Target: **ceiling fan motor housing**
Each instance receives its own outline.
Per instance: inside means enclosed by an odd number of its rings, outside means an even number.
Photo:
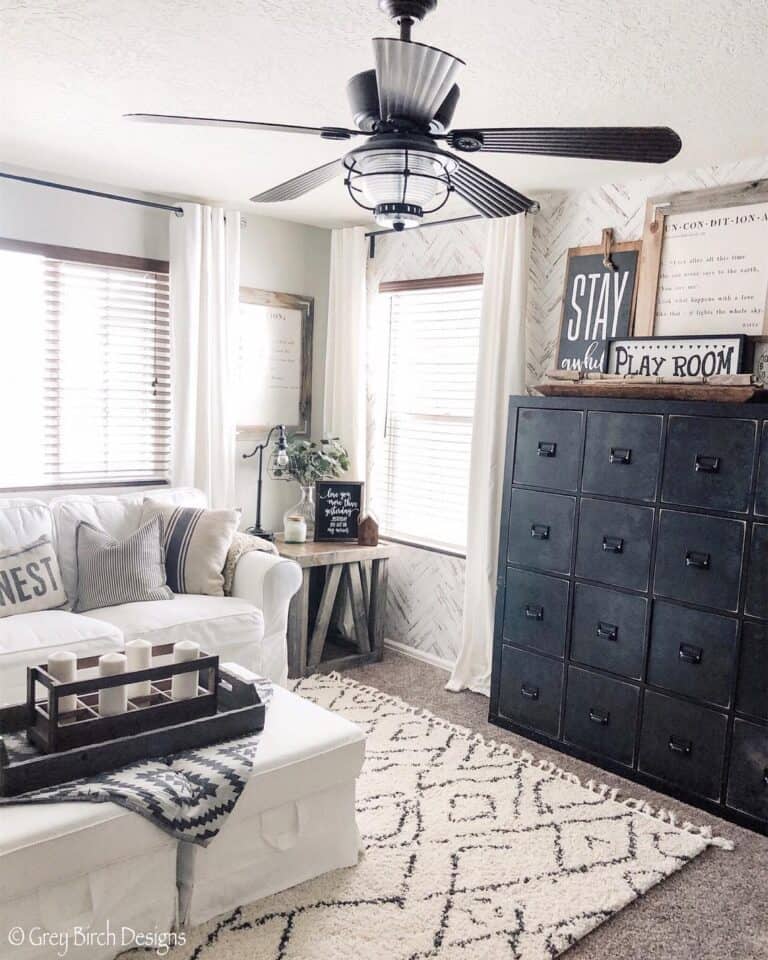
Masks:
[[[379,7],[386,15],[399,24],[402,20],[421,21],[429,13],[435,10],[437,6],[437,0],[379,0]]]

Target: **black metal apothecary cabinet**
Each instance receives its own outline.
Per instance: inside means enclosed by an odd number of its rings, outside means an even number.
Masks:
[[[768,405],[653,401],[512,397],[510,403],[499,561],[490,721],[768,834]]]

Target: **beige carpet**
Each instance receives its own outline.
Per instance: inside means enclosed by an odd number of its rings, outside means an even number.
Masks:
[[[358,786],[358,815],[366,851],[358,867],[332,873],[250,906],[190,932],[186,945],[168,954],[174,960],[338,960],[349,957],[394,960],[497,958],[531,960],[558,955],[643,893],[677,871],[711,845],[727,847],[727,842],[640,802],[618,798],[615,791],[590,782],[582,786],[573,774],[443,721],[376,690],[333,675],[301,681],[298,692],[362,725],[367,733],[367,761]]]

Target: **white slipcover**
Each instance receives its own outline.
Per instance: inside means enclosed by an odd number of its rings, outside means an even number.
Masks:
[[[249,783],[218,836],[205,848],[181,842],[179,860],[180,917],[183,925],[195,925],[242,904],[252,902],[329,871],[356,864],[361,847],[355,816],[355,782],[365,758],[365,733],[358,726],[283,689],[275,688]]]
[[[110,960],[123,950],[122,927],[146,934],[171,931],[176,916],[176,841],[149,821],[113,804],[64,803],[5,807],[0,814],[0,956],[21,960],[51,960],[62,957],[63,945],[39,943],[53,934],[70,936],[67,955],[80,960]],[[78,947],[75,939],[77,926],[104,935],[103,942]],[[26,941],[12,948],[9,944],[10,931],[21,928]]]
[[[145,638],[154,645],[190,640],[197,642],[205,652],[218,654],[221,658],[234,661],[261,675],[267,675],[262,668],[266,653],[264,649],[264,621],[260,610],[249,602],[231,597],[215,597],[200,595],[175,595],[171,600],[147,601],[96,609],[84,613],[83,617],[111,626],[122,634],[126,642],[137,637]],[[266,659],[273,660],[275,656],[273,651]]]
[[[50,610],[16,615],[0,619],[0,706],[24,701],[26,696],[26,667],[46,662],[50,652],[59,649],[76,651],[79,657],[88,657],[123,649],[123,636],[118,628],[106,622],[89,619],[80,615],[58,610]]]

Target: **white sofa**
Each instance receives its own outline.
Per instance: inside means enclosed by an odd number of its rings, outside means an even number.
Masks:
[[[296,563],[260,551],[244,554],[236,567],[232,597],[177,595],[170,600],[130,603],[77,614],[60,610],[38,612],[0,618],[0,705],[24,701],[27,666],[44,662],[53,649],[71,649],[83,657],[123,648],[124,642],[140,635],[154,643],[168,643],[183,638],[196,640],[206,652],[237,663],[282,685],[287,681],[286,633],[289,602],[301,584],[301,571]],[[51,537],[55,545],[65,589],[70,601],[74,600],[76,577],[75,532],[81,519],[99,526],[116,538],[124,538],[139,526],[144,496],[185,506],[205,507],[205,497],[198,489],[166,488],[123,496],[72,496],[56,498],[48,503],[32,499],[0,500],[0,550],[23,546],[45,534]]]

